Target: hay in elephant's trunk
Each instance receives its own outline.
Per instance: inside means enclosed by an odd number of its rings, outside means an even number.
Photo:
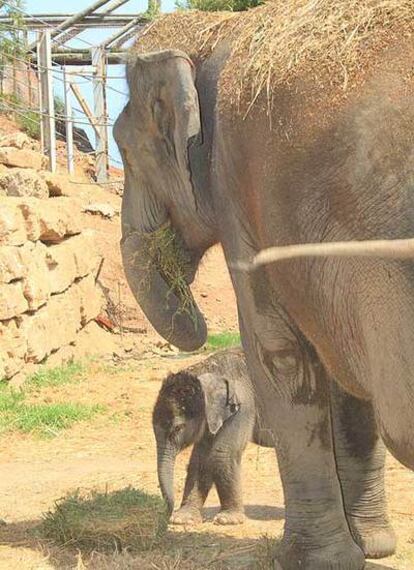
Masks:
[[[371,55],[385,48],[394,34],[399,38],[414,38],[414,0],[270,0],[263,5],[246,12],[236,13],[221,13],[187,12],[164,16],[154,23],[137,40],[133,51],[150,51],[169,48],[182,49],[196,61],[207,57],[221,40],[229,42],[231,53],[225,72],[221,88],[231,99],[239,99],[242,93],[250,92],[250,105],[264,92],[270,93],[276,86],[292,81],[299,73],[310,72],[312,76],[328,72],[334,84],[344,91],[350,85],[354,76],[368,67]]]
[[[177,232],[172,228],[169,223],[155,231],[144,235],[143,239],[147,257],[164,279],[169,287],[169,294],[173,294],[179,299],[180,305],[179,311],[188,314],[196,326],[197,320],[196,310],[193,297],[187,281],[187,276],[191,269],[191,260],[183,241]]]

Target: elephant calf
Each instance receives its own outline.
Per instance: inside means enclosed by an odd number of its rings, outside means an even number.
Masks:
[[[202,521],[201,509],[213,484],[216,486],[222,508],[214,519],[217,524],[241,524],[244,520],[244,511],[242,498],[240,468],[242,455],[249,441],[267,447],[274,447],[272,435],[260,426],[251,384],[242,350],[238,348],[218,352],[202,362],[175,374],[171,374],[164,380],[153,411],[153,426],[157,444],[158,476],[162,493],[172,514],[171,521],[176,524],[194,524]],[[179,510],[174,512],[174,465],[177,454],[192,443],[194,446],[189,463],[182,504]]]

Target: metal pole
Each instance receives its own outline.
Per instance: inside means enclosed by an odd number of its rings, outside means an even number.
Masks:
[[[99,8],[105,4],[107,4],[109,0],[98,0],[87,8],[81,11],[76,14],[71,16],[63,21],[63,22],[53,29],[51,33],[51,37],[53,38],[82,20],[88,15],[92,13]],[[35,45],[33,42],[28,48],[29,51],[34,49]]]
[[[38,47],[38,60],[41,88],[41,98],[40,102],[41,120],[43,131],[43,140],[42,151],[49,156],[49,167],[50,171],[55,172],[56,168],[56,145],[55,122],[52,67],[51,54],[51,41],[50,30],[40,32]]]
[[[134,16],[130,14],[107,14],[104,12],[97,12],[99,13],[87,15],[82,21],[76,23],[75,26],[80,28],[103,27],[120,27],[126,25]],[[39,14],[34,17],[26,16],[22,16],[22,24],[29,30],[37,29],[38,30],[57,26],[72,16],[67,14],[63,15],[45,15],[43,16]],[[0,23],[6,25],[11,26],[14,24],[14,20],[0,15]]]
[[[107,15],[112,13],[115,10],[119,8],[131,0],[114,0],[114,3],[108,8],[104,10],[103,14]]]
[[[120,30],[119,30],[103,42],[101,44],[102,47],[106,47],[106,48],[110,47],[110,45],[130,30],[139,24],[142,23],[142,16],[140,16],[135,18]]]
[[[72,109],[70,97],[70,76],[66,67],[63,68],[64,92],[65,116],[66,146],[67,150],[67,165],[69,174],[74,174],[74,159],[73,136],[73,122]]]
[[[106,150],[108,136],[106,123],[107,119],[105,115],[105,50],[101,47],[96,47],[91,50],[92,63],[94,67],[93,87],[94,99],[94,114],[97,128],[96,145],[96,170],[97,182],[107,182],[107,177],[108,159]]]

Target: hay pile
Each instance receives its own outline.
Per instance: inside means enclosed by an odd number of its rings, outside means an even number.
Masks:
[[[78,492],[71,494],[56,502],[55,509],[46,513],[39,532],[46,538],[60,545],[73,546],[82,551],[91,552],[119,552],[123,550],[131,550],[135,551],[148,550],[154,547],[166,533],[168,524],[168,516],[164,502],[160,498],[129,487],[128,488],[110,493],[91,492],[83,495]]]
[[[268,0],[265,4],[247,12],[235,13],[214,13],[196,12],[178,13],[162,17],[148,28],[135,44],[134,50],[139,52],[170,48],[180,49],[186,52],[196,61],[207,57],[221,40],[230,41],[231,53],[222,87],[231,96],[239,99],[248,85],[250,106],[264,90],[269,95],[275,86],[285,84],[300,73],[307,72],[318,75],[328,72],[334,84],[346,90],[354,77],[370,63],[371,55],[386,47],[395,34],[398,38],[408,37],[414,39],[414,0]]]

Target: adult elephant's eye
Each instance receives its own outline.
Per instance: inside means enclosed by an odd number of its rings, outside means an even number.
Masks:
[[[285,378],[290,377],[294,377],[297,375],[299,368],[299,357],[297,349],[293,344],[288,342],[284,343],[284,346],[265,347],[256,336],[256,345],[259,357],[262,363],[264,370],[268,372],[269,377],[272,381],[281,376]]]
[[[298,356],[296,351],[291,349],[287,349],[283,350],[278,350],[273,353],[273,365],[276,369],[278,371],[282,373],[296,373],[298,369]]]

